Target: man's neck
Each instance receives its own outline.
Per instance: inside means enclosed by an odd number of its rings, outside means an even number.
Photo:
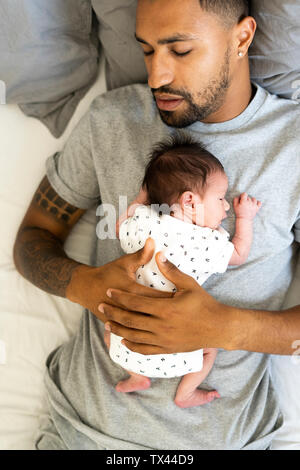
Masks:
[[[255,87],[251,84],[249,72],[245,71],[232,83],[226,95],[225,101],[219,110],[207,117],[203,122],[206,123],[219,123],[229,121],[233,119],[243,113],[250,103],[254,97],[256,92]]]

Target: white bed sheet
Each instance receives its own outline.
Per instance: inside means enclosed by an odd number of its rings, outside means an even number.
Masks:
[[[1,216],[0,231],[0,450],[23,449],[27,450],[34,449],[35,436],[39,425],[47,410],[43,382],[46,358],[50,351],[64,342],[75,332],[82,312],[82,308],[63,299],[49,295],[36,288],[18,274],[13,263],[12,251],[16,233],[35,190],[45,173],[45,159],[62,148],[72,130],[88,108],[95,96],[106,91],[103,59],[100,64],[98,78],[88,93],[80,103],[67,129],[60,139],[55,139],[43,124],[33,118],[26,117],[16,105],[0,105],[0,212]],[[94,223],[95,211],[91,210],[86,213],[73,230],[66,244],[67,253],[79,261],[88,262],[88,256]]]
[[[45,161],[48,156],[62,148],[70,133],[95,96],[105,91],[104,66],[102,61],[97,81],[81,103],[63,136],[58,140],[53,138],[46,128],[37,120],[26,116],[14,105],[0,106],[0,212],[1,216],[0,233],[0,450],[33,449],[38,427],[47,410],[43,382],[46,358],[50,351],[68,339],[76,330],[82,311],[81,307],[59,298],[47,294],[34,287],[17,273],[12,258],[12,250],[16,232],[34,191],[45,173]],[[290,357],[275,357],[273,372],[286,421],[285,425],[278,435],[272,446],[276,449],[300,449],[300,404],[298,397],[300,386],[300,363],[293,363]],[[87,262],[94,222],[95,212],[91,210],[86,213],[73,231],[66,245],[66,249],[69,255],[80,261]],[[289,304],[300,304],[300,268],[289,299]]]

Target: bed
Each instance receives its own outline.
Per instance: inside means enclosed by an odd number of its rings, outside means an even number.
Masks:
[[[17,105],[0,105],[0,211],[1,215],[0,234],[0,428],[0,450],[33,450],[38,428],[45,418],[47,407],[43,380],[46,358],[51,351],[64,342],[76,331],[82,312],[81,307],[65,300],[45,293],[36,288],[18,274],[15,268],[12,256],[12,251],[16,232],[35,189],[45,173],[45,161],[48,156],[62,148],[71,131],[97,95],[106,91],[105,70],[104,60],[101,59],[96,81],[81,101],[68,126],[57,140],[39,120],[24,115]],[[300,449],[300,402],[298,398],[300,386],[300,338],[295,338],[294,348],[295,352],[293,357],[273,356],[271,371],[286,422],[273,442],[272,449],[277,450],[289,449]],[[91,237],[94,226],[95,210],[90,210],[83,217],[73,230],[65,246],[68,255],[79,261],[88,262]],[[300,262],[286,302],[286,307],[300,303]]]
[[[92,88],[80,103],[66,130],[60,139],[55,139],[41,122],[36,119],[25,116],[16,105],[0,106],[0,207],[2,218],[0,229],[0,408],[0,449],[34,449],[35,433],[46,411],[46,406],[43,383],[44,364],[48,353],[71,336],[76,329],[82,312],[81,307],[60,298],[49,295],[36,288],[19,275],[14,266],[12,251],[16,232],[34,191],[45,173],[45,161],[47,157],[61,148],[81,116],[85,113],[95,96],[106,91],[104,65],[102,60],[97,79]],[[91,210],[86,213],[73,231],[65,246],[68,254],[79,261],[88,262],[88,256],[95,212]]]

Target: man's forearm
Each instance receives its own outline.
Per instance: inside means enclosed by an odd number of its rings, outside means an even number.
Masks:
[[[229,326],[231,339],[231,343],[229,349],[236,350],[242,350],[281,355],[292,355],[297,347],[297,341],[300,341],[300,305],[283,311],[278,311],[246,310],[234,308],[232,311],[232,324]]]
[[[36,228],[25,228],[19,233],[14,250],[14,261],[19,272],[29,281],[39,288],[51,294],[62,297],[66,297],[66,290],[70,282],[73,271],[81,264],[68,258],[63,249],[62,242],[48,231]]]

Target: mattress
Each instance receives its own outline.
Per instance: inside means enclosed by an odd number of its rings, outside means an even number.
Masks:
[[[16,233],[32,195],[45,173],[45,161],[48,156],[62,148],[71,132],[96,95],[105,91],[104,65],[102,60],[97,81],[79,105],[63,136],[56,140],[37,119],[25,117],[16,105],[0,105],[0,212],[1,216],[0,235],[0,450],[33,450],[38,428],[42,423],[47,413],[47,406],[43,381],[46,358],[51,351],[71,337],[76,331],[82,312],[81,307],[66,300],[47,294],[33,286],[16,271],[12,256],[12,251]],[[300,449],[300,404],[298,397],[300,386],[300,358],[296,347],[294,357],[275,356],[272,361],[272,373],[285,418],[285,423],[273,443],[273,449]],[[68,255],[79,261],[88,262],[94,223],[94,210],[87,211],[73,230],[65,246]],[[294,305],[300,303],[300,268],[299,268],[287,300],[287,305]]]

